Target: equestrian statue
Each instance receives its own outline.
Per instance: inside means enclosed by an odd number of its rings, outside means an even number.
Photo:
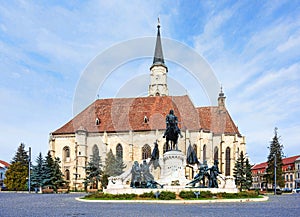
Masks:
[[[166,117],[166,130],[163,136],[163,138],[166,138],[166,146],[167,150],[165,151],[174,150],[172,149],[178,150],[178,146],[177,144],[179,134],[181,137],[181,138],[183,137],[180,130],[178,126],[178,119],[174,114],[174,110],[170,110],[169,114]],[[169,146],[169,141],[171,141],[171,143]]]

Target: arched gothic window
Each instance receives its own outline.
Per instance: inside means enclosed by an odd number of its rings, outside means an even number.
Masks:
[[[197,145],[195,144],[193,144],[193,148],[196,155],[198,158],[197,149]]]
[[[145,144],[142,148],[142,158],[143,160],[151,157],[151,147],[147,144]]]
[[[116,157],[119,159],[123,159],[123,148],[121,144],[118,144],[116,147]]]
[[[94,156],[99,156],[99,149],[97,145],[95,144],[93,147],[92,152]]]
[[[230,148],[228,147],[226,148],[225,163],[225,176],[230,176]]]
[[[207,160],[206,159],[206,145],[204,145],[203,148],[203,161]]]
[[[219,156],[219,150],[217,146],[214,148],[214,160],[218,160]]]
[[[69,161],[70,159],[70,148],[67,146],[66,145],[63,149],[63,160],[65,161]]]
[[[70,181],[70,172],[67,168],[65,171],[65,175],[64,173],[65,177],[66,182],[67,181]]]

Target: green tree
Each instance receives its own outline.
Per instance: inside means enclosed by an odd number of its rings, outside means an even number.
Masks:
[[[245,157],[242,151],[240,154],[240,155],[237,160],[235,164],[235,166],[233,170],[233,175],[235,179],[235,183],[241,191],[245,188],[246,177],[245,164]]]
[[[104,170],[104,175],[105,173],[108,177],[112,176],[116,176],[118,174],[117,161],[111,149],[110,150],[107,154],[106,156]]]
[[[11,160],[11,164],[16,163],[14,162],[19,162],[23,165],[28,166],[29,161],[29,157],[26,151],[25,150],[25,144],[23,143],[21,143],[12,161]]]
[[[253,180],[252,179],[252,170],[251,172],[252,165],[250,163],[248,158],[246,158],[245,167],[246,172],[245,170],[246,179],[245,186],[248,189],[250,189],[252,185]]]
[[[66,183],[66,182],[63,177],[64,177],[64,176],[61,170],[60,164],[61,162],[59,158],[57,156],[54,161],[53,175],[54,177],[53,181],[53,185],[54,185],[56,190],[61,187],[65,185]]]
[[[233,170],[234,172],[235,183],[239,188],[240,192],[241,191],[244,189],[250,189],[250,188],[252,185],[252,178],[251,165],[248,158],[244,156],[243,152],[241,152],[235,164],[235,166]]]
[[[32,171],[31,174],[31,183],[33,187],[39,188],[43,187],[43,176],[44,172],[43,167],[43,159],[42,154],[40,151],[39,155],[36,160],[36,165],[33,165]]]
[[[57,191],[58,188],[65,184],[65,182],[63,178],[63,175],[60,168],[60,159],[58,158],[53,159],[53,158],[50,153],[49,151],[43,162],[42,171],[43,169],[43,178],[42,185],[51,188],[55,190],[53,191]]]
[[[5,176],[4,183],[9,190],[16,190],[20,191],[21,190],[25,190],[27,185],[28,170],[28,166],[24,166],[21,162],[15,162],[13,163],[12,163],[6,172]]]
[[[267,159],[268,166],[266,170],[266,178],[268,183],[272,183],[272,186],[275,186],[275,178],[274,180],[275,174],[275,159],[276,161],[276,185],[282,187],[284,187],[284,178],[282,175],[282,165],[283,149],[283,145],[281,145],[279,141],[280,137],[278,135],[278,131],[277,133],[278,128],[275,128],[274,132],[274,136],[271,142],[270,141],[270,146],[268,147],[270,151],[268,157],[268,161]]]
[[[125,168],[126,168],[126,165],[124,163],[122,158],[117,156],[116,159],[116,172],[114,176],[118,176],[122,174],[123,173]]]
[[[54,188],[54,184],[53,186],[54,180],[54,161],[50,153],[51,152],[48,152],[43,162],[43,173],[44,171],[43,177],[42,175],[43,180],[42,182],[43,186],[47,187],[55,189]]]
[[[101,158],[99,154],[98,150],[93,149],[93,153],[87,166],[85,169],[86,173],[86,177],[84,181],[85,189],[87,189],[88,185],[91,185],[93,189],[94,188],[98,188],[98,184],[101,180],[101,177],[103,173],[102,169]]]
[[[28,155],[26,151],[25,150],[25,144],[21,143],[12,161],[10,166],[6,172],[6,176],[4,180],[4,184],[6,185],[9,190],[25,190],[27,186],[28,170],[28,163],[29,163],[28,159]]]

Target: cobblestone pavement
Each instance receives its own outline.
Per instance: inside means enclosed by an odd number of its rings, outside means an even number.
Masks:
[[[265,217],[269,216],[276,217],[300,217],[300,194],[291,194],[274,196],[270,195],[269,201],[265,202],[226,203],[194,204],[146,204],[106,203],[95,203],[81,202],[74,199],[85,194],[50,194],[6,193],[0,192],[0,217],[13,217],[18,216],[22,217],[41,216],[70,216],[74,217],[89,216],[120,216],[124,217],[131,216],[139,216],[144,217],[149,216],[153,217],[158,216],[166,216],[170,217],[177,216],[183,217],[188,216],[194,217],[198,216],[205,217],[215,216],[230,217],[244,216],[259,217]]]

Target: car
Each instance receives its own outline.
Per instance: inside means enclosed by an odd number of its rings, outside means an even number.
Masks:
[[[300,193],[300,188],[296,188],[298,189],[293,189],[293,191],[291,192],[296,193]]]
[[[7,187],[3,186],[1,186],[1,191],[7,191],[8,190]]]
[[[290,188],[285,188],[281,189],[283,191],[281,192],[287,193],[291,193],[292,191],[292,189]]]
[[[278,188],[276,190],[276,195],[281,195],[282,194],[282,190]]]

